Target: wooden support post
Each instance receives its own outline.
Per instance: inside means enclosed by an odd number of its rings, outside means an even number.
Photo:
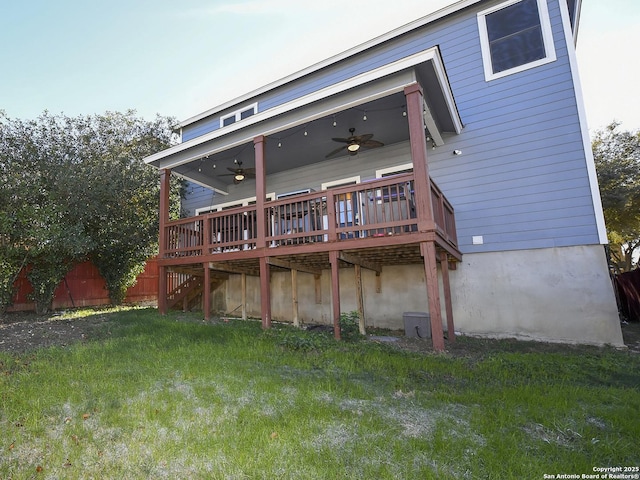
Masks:
[[[366,336],[365,320],[364,303],[364,299],[362,277],[362,267],[356,264],[354,269],[355,271],[355,284],[357,300],[357,304],[359,319],[359,333]]]
[[[337,235],[336,228],[337,230],[336,215],[336,205],[334,197],[330,190],[328,190],[327,201],[327,214],[328,230],[327,237],[329,242],[333,242],[337,240]]]
[[[206,321],[210,320],[211,302],[211,271],[209,267],[209,263],[205,262],[203,265],[204,269],[203,292],[203,302],[204,320]]]
[[[158,287],[158,309],[160,314],[165,315],[168,309],[167,300],[167,267],[159,266]]]
[[[260,280],[261,302],[261,311],[262,327],[266,329],[271,327],[271,313],[270,290],[270,266],[266,257],[260,257]]]
[[[158,258],[163,259],[166,251],[167,245],[166,224],[169,220],[169,202],[170,180],[170,169],[163,169],[160,173],[159,229],[159,253]],[[168,272],[166,267],[160,265],[159,269],[158,292],[158,309],[161,315],[165,315],[168,309],[167,298],[167,276]]]
[[[454,343],[455,341],[455,334],[453,316],[452,307],[451,292],[449,274],[449,265],[447,253],[441,250],[440,255],[440,261],[443,283],[444,296],[446,317],[447,317],[447,335],[449,342]]]
[[[265,155],[266,141],[265,137],[261,135],[253,139],[255,154],[255,173],[256,177],[255,181],[257,222],[256,233],[257,234],[256,243],[257,248],[262,248],[266,247],[266,225],[265,208],[266,186],[266,172]]]
[[[242,299],[241,297],[242,305],[242,319],[245,320],[247,319],[247,310],[246,306],[247,298],[247,292],[246,279],[247,275],[243,272],[241,275],[241,291]]]
[[[171,170],[167,169],[163,169],[160,173],[160,186],[159,217],[159,258],[164,258],[167,245],[166,225],[169,220],[169,203]]]
[[[424,264],[426,284],[431,324],[431,330],[433,346],[434,350],[439,352],[444,351],[444,337],[443,333],[441,311],[437,269],[435,242],[424,242],[420,244]]]
[[[315,298],[315,304],[320,304],[322,303],[321,282],[321,275],[314,275]]]
[[[334,335],[337,340],[340,340],[341,336],[340,325],[340,315],[341,311],[340,306],[339,270],[339,260],[338,256],[339,252],[335,251],[329,251],[329,258],[331,266],[332,299],[332,310],[334,331]]]
[[[297,270],[293,269],[291,271],[292,297],[293,323],[294,326],[299,327],[300,325],[299,319],[298,304],[298,300],[297,277]]]
[[[431,192],[427,156],[427,149],[425,127],[423,115],[423,91],[419,84],[415,83],[404,88],[407,106],[407,114],[409,126],[410,148],[415,180],[414,184],[418,229],[422,232],[432,231],[435,227],[433,211],[431,200]]]

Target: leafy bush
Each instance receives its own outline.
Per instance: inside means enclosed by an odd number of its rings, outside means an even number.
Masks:
[[[300,351],[304,352],[321,351],[329,346],[334,341],[332,336],[326,332],[313,332],[295,329],[286,331],[278,343],[279,346],[290,351]]]
[[[352,311],[348,313],[341,313],[340,319],[341,339],[348,342],[354,342],[359,340],[362,338],[359,331],[359,313],[356,311]]]

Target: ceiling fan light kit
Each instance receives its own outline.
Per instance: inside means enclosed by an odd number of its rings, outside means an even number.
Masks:
[[[229,171],[233,173],[220,175],[221,176],[233,176],[233,182],[237,185],[243,181],[247,178],[255,178],[255,168],[242,168],[242,162],[236,159],[234,162],[239,167],[235,168],[227,167],[228,172]]]
[[[325,158],[329,158],[342,152],[346,149],[350,156],[356,155],[361,148],[376,148],[384,146],[384,143],[372,139],[373,134],[355,135],[355,128],[349,128],[350,136],[347,138],[332,138],[333,141],[340,143],[345,143],[346,145],[342,146],[326,155]]]
[[[351,152],[356,152],[359,150],[360,146],[360,145],[356,143],[352,143],[347,146],[347,149]]]

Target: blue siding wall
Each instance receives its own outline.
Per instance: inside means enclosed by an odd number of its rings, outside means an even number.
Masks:
[[[216,115],[214,116],[205,118],[187,126],[182,129],[182,140],[183,142],[197,137],[218,129],[219,129],[220,119],[220,115]]]
[[[225,201],[220,199],[221,195],[217,195],[213,190],[204,187],[200,185],[188,182],[185,191],[186,191],[185,198],[182,200],[181,205],[183,213],[187,216],[195,216],[195,209],[212,205],[218,202],[223,202]]]
[[[590,244],[599,244],[592,196],[587,171],[573,83],[558,2],[549,0],[549,13],[551,18],[557,61],[526,71],[488,82],[484,78],[479,41],[468,41],[455,45],[441,44],[442,53],[460,113],[465,126],[463,134],[448,139],[447,145],[436,150],[431,157],[431,173],[456,209],[458,236],[463,253]],[[464,30],[478,28],[475,14],[464,20]],[[472,236],[483,236],[484,245],[472,245]],[[454,149],[462,150],[462,156],[451,155]]]
[[[501,2],[483,3],[481,7],[467,9],[435,23],[420,31],[410,33],[271,92],[257,99],[262,111],[371,69],[420,51],[439,45],[464,128],[462,134],[447,136],[445,145],[429,152],[430,172],[455,208],[460,246],[463,253],[592,244],[599,242],[572,77],[558,0],[548,0],[557,60],[548,64],[488,82],[484,78],[476,11]],[[218,117],[201,120],[182,131],[184,141],[218,127]],[[472,245],[472,236],[483,236],[483,245]],[[462,156],[452,155],[454,149],[462,150]]]

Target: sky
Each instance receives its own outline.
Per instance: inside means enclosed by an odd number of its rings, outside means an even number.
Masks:
[[[183,120],[401,26],[454,2],[450,0],[326,0],[315,2],[290,0],[58,0],[0,1],[0,40],[5,47],[0,51],[0,108],[11,118],[32,119],[46,111],[74,116],[134,109],[140,116],[150,119],[159,114]],[[640,63],[636,49],[640,42],[640,0],[583,0],[577,52],[589,128],[593,131],[617,120],[628,130],[640,129],[640,105],[637,80],[640,76]]]

